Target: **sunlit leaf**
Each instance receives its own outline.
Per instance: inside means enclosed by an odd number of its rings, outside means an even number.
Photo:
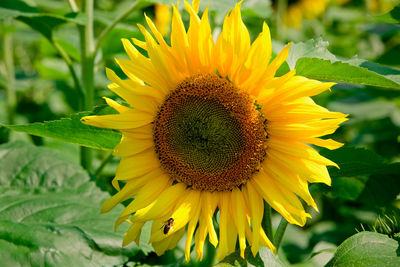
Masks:
[[[329,168],[329,171],[332,178],[332,187],[327,190],[329,195],[349,200],[356,200],[364,203],[371,207],[382,207],[386,206],[392,202],[400,192],[400,179],[398,179],[398,173],[400,173],[400,162],[389,163],[383,158],[372,151],[360,148],[345,147],[331,151],[325,150],[320,153],[329,158],[338,164],[341,169]]]
[[[81,123],[80,118],[91,114],[88,112],[81,112],[70,116],[69,118],[63,118],[59,120],[43,122],[44,123],[34,123],[22,125],[3,125],[3,126],[15,131],[24,132],[29,134],[43,137],[47,137],[66,142],[103,150],[109,150],[114,148],[119,142],[121,136],[119,132],[113,130],[89,126]]]
[[[36,7],[33,7],[22,1],[18,0],[2,0],[0,3],[0,19],[10,18],[14,18],[19,20],[23,22],[32,28],[40,33],[49,40],[52,40],[52,30],[56,27],[67,22],[71,22],[82,25],[87,21],[80,14],[74,13],[68,13],[63,16],[55,14],[41,13],[39,11]]]
[[[287,61],[291,69],[296,69],[296,74],[310,78],[320,80],[326,80],[373,86],[397,89],[400,89],[400,70],[387,67],[361,59],[341,60],[327,50],[328,43],[320,40],[309,40],[308,42],[295,44],[292,47]]]
[[[325,150],[321,152],[322,155],[330,159],[335,162],[339,165],[340,169],[334,168],[335,167],[329,168],[329,170],[331,177],[348,177],[365,175],[380,174],[396,174],[400,173],[400,163],[388,163],[379,155],[372,151],[361,148],[348,147],[344,147],[336,150]]]
[[[383,266],[388,267],[394,267],[400,265],[399,249],[400,245],[398,241],[389,238],[385,235],[371,232],[361,232],[345,240],[338,248],[332,260],[327,265],[328,267],[343,266],[358,266],[379,267]]]
[[[3,266],[93,266],[122,264],[139,252],[139,247],[132,245],[126,248],[121,248],[122,234],[126,228],[125,224],[117,233],[113,232],[114,220],[122,210],[122,205],[107,214],[100,214],[101,203],[110,195],[101,191],[90,181],[89,176],[80,166],[65,159],[64,156],[50,149],[37,147],[21,142],[4,144],[0,146],[0,218],[0,260]]]

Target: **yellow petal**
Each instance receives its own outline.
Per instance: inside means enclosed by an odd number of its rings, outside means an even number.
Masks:
[[[241,68],[239,80],[240,87],[248,89],[249,93],[256,95],[260,89],[259,82],[264,78],[265,72],[269,63],[271,55],[272,48],[271,43],[271,37],[268,25],[264,22],[263,26],[263,30],[256,39],[251,46],[248,56]]]
[[[164,55],[163,51],[159,49],[159,45],[155,41],[148,31],[141,25],[137,25],[145,38],[147,46],[147,52],[153,66],[156,72],[159,73],[167,87],[170,90],[174,89],[176,82],[175,80],[176,74],[169,64]]]
[[[205,192],[204,195],[202,213],[207,225],[207,229],[209,234],[209,240],[211,244],[215,247],[216,247],[218,243],[218,239],[213,223],[213,216],[216,208],[219,202],[219,194],[214,192],[213,193],[209,192]]]
[[[135,177],[139,177],[149,173],[152,171],[160,168],[160,164],[154,150],[151,148],[144,151],[129,157],[123,157],[120,162],[117,168],[116,172],[116,176],[117,180],[127,180]]]
[[[315,208],[317,208],[315,203],[308,189],[308,183],[304,180],[295,172],[287,167],[292,165],[286,165],[282,162],[282,158],[278,158],[271,155],[267,160],[263,162],[263,165],[265,172],[268,172],[269,176],[274,179],[276,183],[280,183],[281,187],[285,187],[289,191],[294,192],[304,200],[305,200],[307,204]]]
[[[197,230],[196,229],[195,241],[195,245],[196,255],[197,259],[201,261],[203,258],[203,250],[205,239],[207,235],[207,224],[202,216],[199,219],[199,226]]]
[[[221,200],[219,204],[220,213],[219,234],[219,248],[217,252],[217,257],[220,261],[227,255],[235,251],[236,242],[237,238],[237,231],[234,222],[229,217],[234,213],[231,210],[231,201],[230,196],[231,192],[222,192],[220,194]]]
[[[136,245],[140,246],[139,245],[139,240],[141,232],[142,226],[143,228],[144,223],[134,223],[129,227],[128,231],[124,234],[122,246],[125,246],[129,244],[134,241],[135,241]]]
[[[127,183],[122,189],[122,190],[104,202],[102,206],[101,213],[104,213],[109,211],[113,208],[118,204],[128,199],[133,197],[138,190],[145,184],[146,180],[141,177],[137,179],[133,179],[127,182]]]
[[[154,88],[147,86],[141,81],[123,80],[118,77],[115,72],[108,68],[106,68],[106,75],[109,80],[113,82],[114,86],[110,88],[112,90],[127,101],[130,102],[130,101],[135,102],[135,98],[138,96],[145,96],[153,98],[161,102],[165,96],[161,92]]]
[[[258,192],[268,203],[268,204],[283,216],[288,222],[302,226],[306,223],[306,219],[309,216],[304,210],[301,206],[301,203],[293,193],[282,191],[279,187],[265,172],[261,171],[261,172],[254,176],[252,180],[249,181]]]
[[[233,217],[233,220],[236,226],[239,238],[240,255],[243,259],[244,257],[244,252],[246,247],[245,226],[245,219],[246,209],[245,202],[243,197],[243,193],[239,189],[235,188],[231,193],[231,210],[233,211],[237,210],[239,212],[232,212],[231,216]]]
[[[312,138],[326,135],[331,134],[339,127],[339,124],[349,119],[346,118],[340,118],[338,119],[329,119],[317,121],[313,121],[306,123],[301,124],[299,123],[293,123],[282,121],[271,121],[269,125],[268,132],[272,138],[290,138],[294,140],[299,140]]]
[[[173,231],[177,231],[182,228],[186,226],[189,221],[195,214],[197,210],[200,197],[200,191],[188,189],[184,197],[179,200],[170,218],[174,219]],[[160,231],[152,231],[152,236],[151,234],[150,242],[157,242],[165,238],[165,235]]]
[[[160,256],[167,250],[176,247],[177,244],[184,234],[185,233],[185,229],[184,228],[176,232],[162,240],[157,242],[153,242],[152,245],[157,255]]]
[[[97,116],[85,116],[81,118],[82,123],[93,126],[104,128],[115,129],[120,130],[137,128],[148,124],[153,121],[153,115],[148,113],[137,110],[130,110],[132,111],[127,111],[121,114],[117,114]]]
[[[300,158],[310,160],[320,164],[331,166],[337,166],[337,164],[326,158],[320,155],[311,147],[307,145],[290,140],[284,139],[275,138],[269,140],[270,149],[276,150],[292,156],[296,158]]]
[[[181,58],[185,60],[181,63],[185,63],[181,67],[181,68],[186,69],[188,69],[187,62],[189,61],[188,48],[189,44],[188,39],[183,22],[181,16],[177,7],[173,5],[172,27],[171,36],[171,46],[173,50],[173,51],[177,51],[174,53],[179,53]]]
[[[154,68],[149,59],[144,57],[144,58],[139,57],[131,60],[121,59],[116,59],[117,63],[125,74],[132,80],[137,79],[143,80],[147,84],[165,94],[167,94],[171,89],[161,76]]]
[[[185,247],[185,258],[188,263],[190,261],[191,245],[194,232],[198,222],[198,220],[200,213],[200,209],[201,205],[197,205],[197,207],[195,211],[194,210],[193,215],[189,222],[189,224],[187,230],[187,237]]]
[[[164,217],[168,217],[168,215],[172,214],[172,210],[177,203],[179,199],[183,198],[186,190],[186,185],[179,183],[169,187],[162,192],[156,200],[145,208],[138,210],[132,218],[132,222],[140,221],[144,221],[156,219],[160,219]]]
[[[264,205],[262,197],[258,194],[256,190],[251,183],[247,183],[245,187],[244,187],[247,192],[249,203],[252,221],[252,225],[253,231],[252,236],[253,241],[251,249],[254,257],[255,257],[259,249],[259,235],[264,209]]]
[[[286,60],[288,56],[290,47],[292,44],[293,43],[289,43],[288,45],[283,48],[281,52],[277,55],[267,68],[265,78],[268,79],[275,76],[275,74],[278,69]]]
[[[106,103],[114,109],[120,113],[122,113],[127,112],[133,110],[129,108],[120,104],[117,102],[109,98],[105,97],[102,98],[105,99]]]
[[[124,216],[132,213],[147,206],[157,198],[166,188],[170,186],[171,182],[168,176],[164,174],[158,175],[160,176],[155,176],[144,185],[137,193],[134,200],[127,206],[120,216]]]
[[[269,155],[275,158],[279,161],[285,166],[289,166],[293,169],[305,179],[311,182],[322,182],[330,186],[331,180],[325,166],[309,160],[301,159],[297,159],[288,155],[286,155],[277,151],[270,149],[269,151]]]
[[[304,141],[307,143],[314,144],[314,145],[327,148],[328,149],[333,150],[342,147],[344,144],[333,140],[331,139],[311,138]]]
[[[151,135],[150,135],[146,138],[139,139],[134,135],[127,133],[123,133],[120,143],[114,148],[113,155],[119,157],[125,157],[133,155],[141,152],[147,149],[149,149],[153,147],[153,140]]]

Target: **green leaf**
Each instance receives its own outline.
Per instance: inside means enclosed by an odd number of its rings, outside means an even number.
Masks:
[[[331,196],[338,197],[343,199],[355,201],[358,198],[365,188],[365,179],[363,179],[355,177],[350,178],[348,177],[337,177],[333,179],[332,180],[332,185],[329,189],[329,195]]]
[[[372,151],[361,148],[347,147],[343,147],[336,150],[325,150],[321,151],[321,155],[325,156],[335,162],[339,165],[340,169],[334,168],[335,167],[329,168],[329,172],[332,178],[337,177],[349,177],[366,175],[379,174],[381,175],[386,174],[396,174],[400,173],[400,163],[388,163],[380,156]]]
[[[101,203],[110,196],[96,187],[94,183],[89,180],[89,175],[78,165],[67,160],[60,154],[48,148],[40,148],[20,142],[4,144],[0,146],[0,260],[4,266],[98,266],[123,264],[139,252],[139,247],[132,245],[126,248],[121,248],[122,235],[126,228],[125,224],[117,233],[113,232],[113,226],[115,219],[122,210],[122,205],[107,214],[100,214]]]
[[[70,22],[75,23],[80,25],[84,25],[88,19],[83,15],[84,14],[71,12],[64,15],[55,14],[46,12],[44,13],[39,11],[38,8],[32,6],[23,1],[19,0],[2,0],[0,3],[0,19],[12,18],[27,17],[40,17],[40,16],[57,18],[62,20],[66,22]]]
[[[325,150],[321,151],[322,155],[332,160],[338,164],[340,169],[330,167],[329,172],[332,178],[332,187],[322,190],[327,190],[328,195],[354,201],[358,201],[363,203],[370,207],[385,207],[393,201],[400,192],[400,179],[398,179],[398,173],[400,173],[400,162],[390,163],[386,162],[385,159],[372,151],[360,148],[344,147],[339,149],[331,151]]]
[[[336,56],[331,53],[328,49],[329,43],[320,38],[315,40],[311,39],[306,42],[301,42],[293,44],[290,48],[290,52],[286,61],[291,69],[294,69],[296,66],[296,62],[301,58],[318,58],[335,61],[337,60]]]
[[[328,43],[319,39],[317,40],[310,40],[305,43],[294,44],[291,48],[290,54],[287,61],[291,69],[296,69],[296,74],[312,79],[336,81],[357,84],[374,86],[387,88],[400,89],[400,70],[387,67],[361,59],[340,60],[327,50]]]
[[[65,40],[61,39],[55,39],[54,42],[58,43],[71,58],[73,58],[75,61],[80,62],[81,58],[81,55],[78,49],[73,45]]]
[[[0,19],[15,18],[23,22],[32,28],[40,33],[50,41],[52,40],[52,30],[56,27],[64,23],[72,22],[83,26],[86,20],[78,13],[69,13],[63,16],[55,14],[41,13],[39,11],[36,7],[33,7],[20,0],[2,0],[0,3]]]
[[[37,8],[31,6],[20,0],[2,0],[0,3],[0,19],[13,18],[14,18],[20,15],[36,15],[38,12]]]
[[[50,57],[46,58],[42,58],[42,60],[35,63],[35,68],[39,74],[41,78],[45,79],[63,81],[67,80],[70,78],[70,74],[67,66],[61,58],[53,58],[55,57],[49,58]]]
[[[64,118],[59,120],[43,122],[44,123],[34,123],[22,125],[1,125],[15,131],[28,133],[29,134],[43,137],[47,137],[66,142],[97,149],[107,150],[111,150],[120,142],[121,135],[118,131],[90,126],[81,123],[80,118],[87,115],[94,115],[89,112],[81,112],[70,116],[69,118]]]
[[[50,41],[52,41],[52,29],[66,22],[67,21],[62,18],[57,16],[43,15],[36,15],[34,16],[18,16],[17,19],[23,22],[32,28],[40,33]]]
[[[244,259],[240,257],[240,251],[236,251],[233,253],[227,256],[219,263],[214,266],[219,267],[242,266],[257,266],[280,267],[284,266],[277,256],[273,254],[271,250],[265,247],[260,247],[258,254],[254,257],[251,251],[250,247],[247,247],[245,251],[245,255]]]
[[[393,239],[388,238],[386,235],[370,232],[361,232],[345,240],[338,248],[332,260],[327,265],[328,267],[343,266],[354,266],[361,267],[365,266],[372,267],[382,267],[380,266],[391,267],[400,266],[399,247],[400,249],[399,242]]]
[[[397,174],[389,175],[380,174],[378,175],[372,175],[368,180],[365,186],[365,188],[361,195],[358,200],[364,203],[370,207],[386,207],[394,201],[395,201],[397,197],[400,193],[400,181],[398,173]]]
[[[342,101],[337,101],[329,103],[329,109],[342,112],[351,115],[351,119],[345,123],[354,124],[359,123],[363,121],[374,121],[385,118],[395,116],[396,113],[400,113],[396,103],[384,99],[374,98],[368,101],[360,101],[353,103]]]
[[[400,71],[386,67],[381,66],[377,67],[378,64],[376,64],[366,61],[355,60],[346,62],[342,62],[338,61],[334,62],[327,60],[315,58],[300,58],[296,64],[296,72],[297,74],[308,78],[320,80],[326,80],[373,86],[396,89],[400,89],[400,84],[397,82],[400,76]],[[376,66],[373,68],[369,69],[369,66]]]

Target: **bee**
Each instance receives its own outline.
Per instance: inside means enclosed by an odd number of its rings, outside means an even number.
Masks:
[[[166,236],[170,230],[170,228],[171,230],[174,224],[174,220],[173,218],[169,218],[168,220],[164,222],[164,224],[160,229],[164,228],[163,229],[163,232]]]

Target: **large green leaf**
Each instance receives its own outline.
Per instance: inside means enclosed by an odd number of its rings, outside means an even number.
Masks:
[[[333,167],[328,169],[332,178],[337,177],[349,177],[365,175],[369,175],[378,174],[382,175],[387,174],[396,174],[400,173],[400,163],[388,163],[379,155],[372,151],[361,148],[347,147],[343,147],[336,150],[325,150],[321,151],[321,154],[335,162],[339,165],[340,169],[335,168]]]
[[[380,208],[385,207],[394,202],[400,193],[400,178],[397,172],[396,174],[388,175],[382,174],[370,176],[368,180],[365,185],[365,188],[361,194],[358,200],[364,203],[370,207],[376,207]]]
[[[45,13],[40,13],[37,8],[29,5],[23,1],[17,0],[2,0],[0,3],[0,19],[13,18],[17,19],[25,23],[33,29],[39,32],[50,41],[52,40],[52,30],[56,27],[64,23],[71,22],[81,25],[85,23],[86,19],[80,14],[74,13],[69,13],[63,16],[55,14]]]
[[[117,233],[113,232],[113,226],[115,219],[122,210],[122,206],[117,207],[109,213],[100,215],[101,203],[110,195],[101,191],[89,180],[89,176],[80,166],[68,161],[61,155],[50,149],[37,147],[20,142],[4,144],[0,146],[0,261],[3,266],[96,266],[113,265],[125,263],[139,252],[139,248],[134,245],[121,249],[122,233],[126,229],[124,225]]]
[[[330,151],[326,149],[320,153],[329,158],[338,164],[340,169],[332,167],[329,171],[332,178],[332,186],[327,190],[329,195],[352,201],[357,200],[362,202],[371,207],[384,207],[392,202],[400,192],[400,179],[398,179],[398,173],[400,173],[400,162],[388,163],[380,156],[372,151],[360,148],[344,147],[339,149]]]
[[[366,85],[388,88],[400,89],[400,70],[387,67],[361,59],[341,60],[327,50],[328,43],[319,39],[317,40],[310,40],[305,43],[299,43],[292,45],[290,53],[287,62],[292,70],[295,68],[297,74],[310,78],[320,80],[326,80]]]
[[[11,18],[13,18],[22,15],[36,15],[38,12],[37,8],[33,7],[29,5],[23,1],[17,0],[2,0],[0,3],[0,19]]]
[[[3,126],[15,131],[24,132],[33,135],[52,138],[62,141],[98,149],[108,150],[113,149],[120,140],[121,136],[119,132],[107,129],[89,126],[81,123],[80,118],[89,114],[89,112],[80,112],[82,113],[73,114],[68,118],[40,123],[34,123],[22,125],[3,125]]]
[[[372,267],[382,267],[380,266],[391,267],[400,266],[400,245],[398,241],[389,238],[385,235],[371,232],[361,232],[345,240],[338,248],[332,260],[326,265],[330,267],[343,266],[354,266],[361,267],[365,266]]]

